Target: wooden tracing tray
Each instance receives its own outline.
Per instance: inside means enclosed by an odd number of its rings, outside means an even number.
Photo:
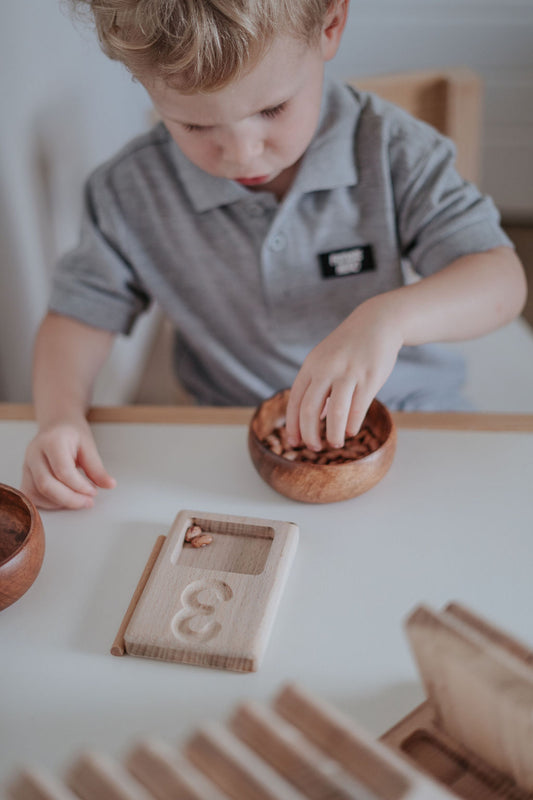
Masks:
[[[167,537],[159,537],[131,602],[111,651],[115,655],[127,654],[169,661],[240,671],[256,671],[267,642],[281,595],[297,545],[298,529],[294,523],[183,510],[178,514]],[[185,541],[186,531],[195,524],[213,540],[207,546],[196,549]]]
[[[450,603],[442,612],[435,612],[424,606],[417,607],[408,618],[406,628],[428,699],[382,737],[382,741],[393,747],[411,762],[443,783],[464,800],[533,800],[533,652],[501,630],[457,603]]]

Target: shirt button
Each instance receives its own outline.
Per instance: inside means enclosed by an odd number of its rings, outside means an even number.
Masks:
[[[253,217],[257,217],[263,215],[264,211],[262,206],[258,204],[252,204],[248,206],[248,213]]]
[[[270,249],[275,252],[279,252],[286,248],[287,243],[287,239],[286,235],[282,233],[277,233],[272,239],[269,245]]]

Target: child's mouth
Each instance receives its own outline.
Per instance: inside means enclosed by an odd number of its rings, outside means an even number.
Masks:
[[[254,185],[258,185],[264,183],[269,179],[269,175],[260,176],[249,178],[236,178],[235,181],[240,184],[247,186]]]

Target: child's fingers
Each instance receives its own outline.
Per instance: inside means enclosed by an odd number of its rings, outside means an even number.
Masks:
[[[333,383],[327,405],[326,424],[326,437],[329,444],[333,447],[338,448],[343,446],[346,434],[346,428],[354,392],[354,381],[350,379],[339,379]]]
[[[290,391],[287,405],[285,425],[289,444],[296,447],[301,441],[300,422],[300,403],[308,384],[302,377],[298,374]]]
[[[60,483],[77,493],[83,494],[93,498],[97,490],[93,484],[77,467],[75,459],[67,448],[55,448],[49,450],[43,454],[45,461],[48,461],[49,469],[55,479]]]
[[[374,392],[369,389],[365,390],[358,384],[353,395],[346,426],[346,436],[353,436],[358,433],[374,396]]]
[[[25,467],[23,471],[22,491],[41,509],[52,509],[65,508],[72,509],[91,508],[94,500],[90,496],[74,491],[57,480],[50,471],[44,457],[40,460],[34,461],[31,467]]]
[[[91,500],[90,505],[86,500],[85,496],[79,496],[81,505],[77,505],[77,501],[73,501],[73,506],[66,506],[43,495],[37,490],[31,479],[23,482],[20,489],[32,500],[36,507],[42,510],[58,510],[64,508],[72,508],[72,510],[89,507],[93,504]]]
[[[95,446],[92,441],[89,443],[84,443],[79,452],[78,457],[78,465],[82,468],[93,483],[102,488],[110,489],[116,487],[116,481],[106,470]]]
[[[310,449],[318,451],[322,448],[322,443],[320,433],[320,416],[330,391],[330,387],[327,383],[322,386],[315,385],[311,382],[301,399],[299,409],[299,423],[301,438]],[[330,413],[328,405],[328,414]]]

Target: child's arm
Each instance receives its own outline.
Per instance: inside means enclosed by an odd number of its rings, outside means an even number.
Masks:
[[[27,448],[23,470],[22,489],[41,509],[66,508],[75,509],[91,507],[98,487],[112,488],[116,483],[102,465],[86,416],[94,381],[112,346],[114,333],[90,327],[65,316],[49,313],[44,320],[38,333],[35,346],[33,386],[35,412],[39,431]]]
[[[327,439],[332,446],[342,446],[346,434],[357,433],[372,399],[381,388],[392,371],[401,347],[439,341],[456,341],[477,337],[510,322],[523,308],[527,292],[523,267],[511,248],[501,247],[461,257],[442,270],[411,285],[378,295],[362,303],[328,336],[308,354],[291,388],[287,414],[287,432],[294,445],[302,438],[309,448],[320,449],[319,421],[327,399]]]

